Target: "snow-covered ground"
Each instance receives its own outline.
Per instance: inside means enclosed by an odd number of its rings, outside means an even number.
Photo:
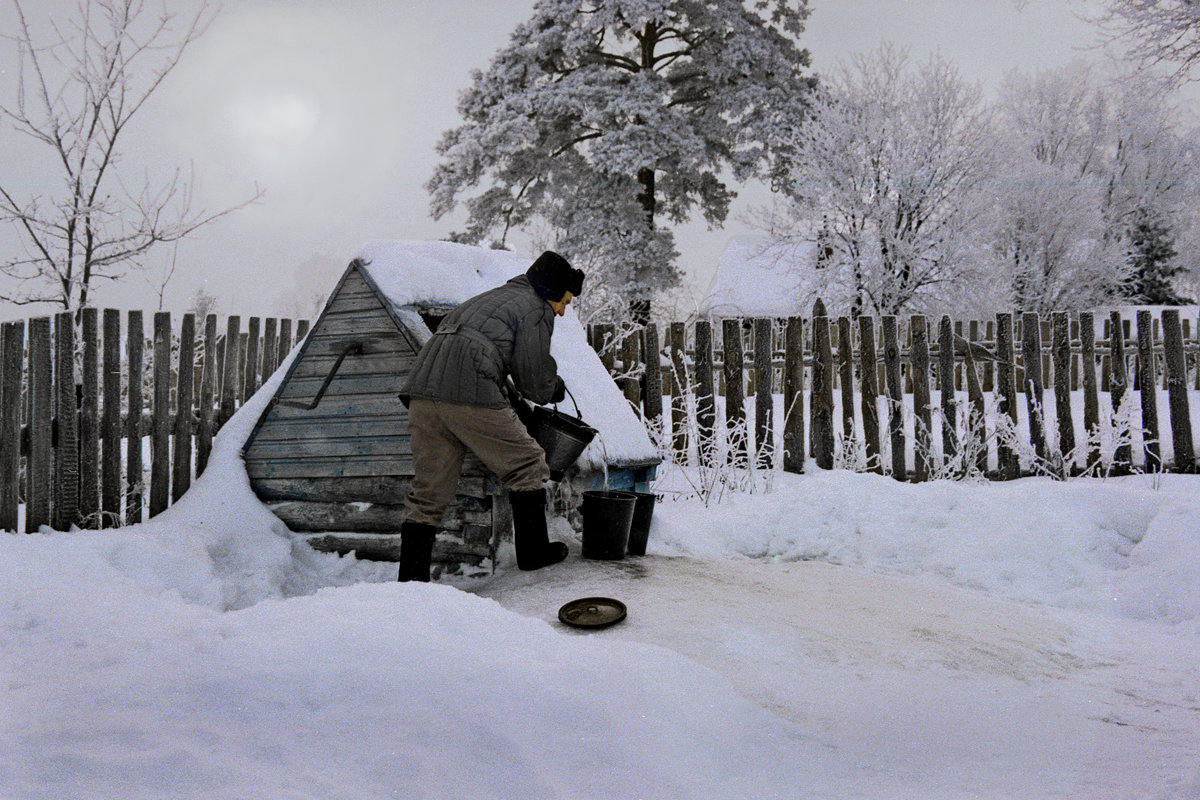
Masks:
[[[395,567],[314,553],[295,541],[250,492],[237,452],[272,389],[270,383],[222,431],[208,469],[182,501],[148,523],[119,530],[0,535],[0,793],[7,800],[91,798],[457,798],[891,798],[1116,799],[1200,797],[1200,477],[1172,476],[1096,480],[902,484],[888,478],[839,471],[773,476],[770,492],[728,493],[707,507],[678,472],[664,472],[648,556],[613,563],[581,560],[578,540],[563,520],[554,519],[554,535],[570,542],[572,558],[540,573],[520,573],[507,549],[492,577],[451,585],[394,583]],[[622,599],[629,619],[604,631],[582,632],[559,625],[556,611],[567,600],[598,594]]]

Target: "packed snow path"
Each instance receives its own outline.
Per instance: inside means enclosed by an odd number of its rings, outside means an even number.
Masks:
[[[647,557],[611,563],[580,560],[578,539],[560,518],[553,534],[571,543],[570,560],[538,573],[520,573],[506,547],[494,576],[452,585],[395,583],[396,567],[315,553],[294,539],[250,491],[237,450],[273,389],[269,383],[221,431],[207,469],[181,501],[147,523],[115,530],[0,534],[0,798],[16,800],[117,797],[127,800],[446,798],[856,800],[1196,800],[1200,787],[1200,477],[1137,477],[1109,481],[1028,479],[1005,484],[908,484],[847,471],[775,476],[771,492],[729,493],[718,506],[684,498],[658,506]],[[629,605],[629,619],[611,629],[581,634],[555,621],[562,602],[595,594],[615,596]],[[655,490],[674,494],[682,484],[667,470]]]
[[[479,591],[518,612],[552,621],[561,602],[594,594],[618,597],[630,607],[627,620],[610,629],[574,635],[636,641],[674,650],[721,674],[746,698],[797,725],[815,747],[796,754],[798,797],[1075,798],[1193,797],[1200,787],[1179,778],[1195,774],[1200,725],[1200,648],[1194,640],[1160,633],[1151,625],[1037,608],[915,578],[881,576],[861,569],[818,563],[649,557],[621,562],[569,562],[550,576],[500,575]]]

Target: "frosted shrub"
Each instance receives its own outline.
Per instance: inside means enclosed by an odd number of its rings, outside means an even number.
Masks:
[[[687,488],[678,491],[681,496],[699,498],[705,506],[722,500],[726,490],[744,493],[765,493],[771,491],[775,473],[782,468],[782,454],[778,453],[772,441],[757,444],[751,434],[747,420],[726,420],[716,407],[711,430],[700,424],[698,399],[687,376],[677,376],[677,384],[687,388],[681,398],[682,419],[676,424],[666,410],[661,425],[643,418],[651,439],[664,463],[669,464],[673,474],[680,476]],[[676,435],[686,436],[687,445],[685,453],[675,449]]]

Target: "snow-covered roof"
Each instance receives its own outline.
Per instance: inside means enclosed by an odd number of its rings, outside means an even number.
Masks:
[[[757,316],[783,317],[809,313],[814,295],[805,282],[805,275],[813,270],[816,260],[817,244],[810,241],[774,243],[765,235],[747,234],[732,237],[724,250],[709,288],[700,304],[700,314],[714,317]]]
[[[526,271],[534,258],[512,252],[441,241],[372,241],[363,246],[355,258],[402,319],[417,305],[457,305]],[[639,465],[659,462],[660,458],[645,429],[587,341],[586,331],[571,306],[563,317],[556,319],[551,349],[560,374],[579,409],[580,418],[600,432],[578,460],[581,470],[601,470],[606,465]],[[572,414],[576,408],[569,397],[559,408]]]
[[[493,288],[526,271],[533,259],[517,253],[443,241],[407,241],[377,240],[366,243],[356,256],[381,292],[396,306],[418,304],[439,305],[456,305],[476,295]]]

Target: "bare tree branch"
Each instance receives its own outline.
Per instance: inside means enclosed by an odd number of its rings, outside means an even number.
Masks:
[[[256,187],[247,200],[215,212],[192,209],[194,175],[177,169],[165,182],[145,176],[134,190],[118,169],[126,129],[179,63],[188,47],[206,31],[213,17],[207,0],[179,27],[164,3],[155,14],[146,9],[146,0],[79,0],[76,15],[65,25],[49,20],[50,34],[42,42],[29,22],[23,0],[13,0],[18,19],[17,32],[1,37],[16,46],[19,68],[14,102],[0,104],[0,120],[10,121],[15,129],[51,154],[59,170],[54,189],[38,189],[27,195],[0,178],[0,223],[11,224],[24,244],[25,254],[0,260],[0,272],[18,282],[24,291],[5,298],[10,302],[54,302],[69,310],[87,306],[90,288],[96,280],[120,280],[128,270],[144,269],[143,257],[159,244],[177,242],[196,230],[259,199],[263,192]]]

